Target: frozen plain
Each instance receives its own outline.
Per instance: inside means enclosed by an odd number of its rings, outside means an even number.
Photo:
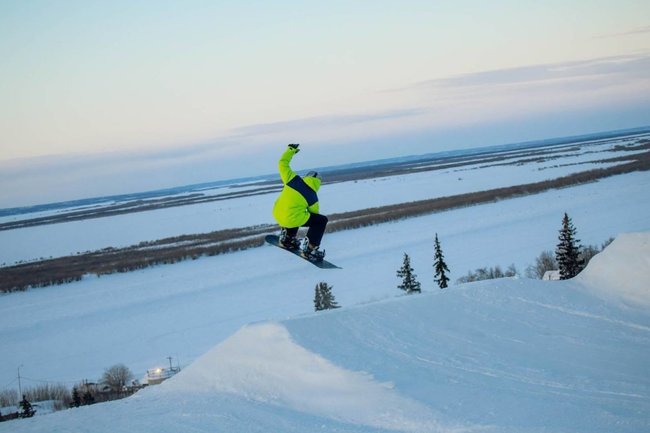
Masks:
[[[0,263],[11,264],[18,261],[69,255],[109,247],[122,247],[168,237],[262,224],[273,224],[271,209],[277,193],[261,195],[115,216],[12,230],[0,231],[0,245],[7,245],[11,248],[0,248]],[[601,159],[628,156],[637,152],[626,150],[618,150],[617,146],[633,145],[639,137],[633,137],[592,143],[583,143],[579,150],[570,147],[536,161],[515,154],[502,160],[489,163],[480,162],[462,167],[450,167],[439,170],[324,185],[319,192],[322,212],[328,214],[350,211],[391,204],[441,197],[541,181],[595,168],[604,168],[615,164],[594,162]],[[251,190],[251,185],[218,188],[202,191],[206,195],[216,195],[224,193]],[[50,215],[46,213],[0,217],[0,223],[19,220],[28,217]],[[300,156],[296,156],[293,164],[296,171],[303,172],[309,168],[300,166]],[[269,161],[269,167],[275,167],[277,161]]]
[[[416,301],[399,298],[395,272],[400,266],[403,252],[408,252],[426,292],[422,308],[448,322],[423,325],[422,334],[436,330],[456,336],[445,344],[429,341],[443,355],[460,357],[460,369],[470,375],[475,367],[489,368],[499,346],[484,347],[486,358],[475,357],[475,333],[490,331],[490,314],[517,315],[522,311],[492,311],[483,304],[511,302],[493,293],[494,287],[486,284],[486,294],[455,295],[457,320],[438,304],[441,295],[431,282],[432,238],[438,232],[454,280],[475,267],[516,264],[521,272],[543,249],[554,249],[562,213],[569,212],[584,243],[599,243],[622,232],[650,230],[649,173],[633,173],[586,185],[495,203],[462,209],[326,236],[329,257],[345,269],[326,274],[268,247],[119,275],[86,278],[80,283],[5,296],[0,299],[0,337],[4,360],[0,383],[11,383],[18,365],[30,379],[69,382],[97,378],[105,367],[123,361],[139,375],[171,355],[187,365],[249,323],[272,320],[236,334],[235,343],[250,337],[264,347],[270,342],[313,361],[312,354],[327,361],[322,381],[337,373],[359,383],[358,399],[381,393],[379,389],[396,389],[365,412],[357,407],[353,414],[320,412],[293,404],[314,391],[297,390],[295,395],[277,397],[277,388],[230,393],[210,387],[159,388],[119,403],[52,415],[52,424],[27,423],[20,426],[38,431],[85,431],[80,425],[125,416],[140,431],[180,431],[184,421],[189,431],[314,431],[324,426],[327,431],[447,431],[470,426],[499,426],[496,431],[542,431],[546,425],[542,416],[530,421],[531,414],[541,405],[561,409],[550,397],[557,389],[542,391],[520,415],[505,412],[507,399],[519,394],[508,386],[512,378],[501,378],[504,398],[499,411],[489,403],[491,384],[476,385],[480,401],[463,394],[462,387],[447,386],[444,394],[436,386],[399,385],[409,380],[389,368],[409,325],[396,318],[376,331],[361,324],[346,327],[337,322],[305,326],[302,335],[292,323],[315,323],[326,318],[359,314],[357,321],[376,324],[385,320],[364,309],[393,308],[405,318],[423,318],[423,313],[399,307]],[[603,407],[623,413],[611,417],[612,423],[629,423],[627,431],[643,431],[643,413],[648,414],[648,392],[611,391],[607,383],[595,394],[637,394],[630,400],[612,397],[616,404]],[[345,310],[315,316],[311,314],[314,284],[327,280]],[[569,303],[584,312],[583,301],[598,308],[613,309],[616,320],[647,328],[645,312],[635,310],[630,322],[629,310],[590,297]],[[500,283],[519,291],[517,298],[570,311],[567,305],[529,299],[527,294],[545,294],[552,283],[520,280]],[[394,332],[396,345],[386,345],[386,352],[377,354],[378,366],[373,367],[373,357],[356,352],[357,340],[345,342],[348,333],[371,342]],[[625,352],[630,359],[647,358],[647,333],[633,344],[593,343],[608,353]],[[556,424],[550,431],[597,431],[604,419],[577,415],[567,420],[578,425]],[[513,342],[546,335],[545,313],[552,309],[542,306],[537,320]],[[386,413],[387,422],[377,425],[377,408],[386,409],[387,402],[402,408],[412,403],[425,415]],[[568,341],[581,342],[588,334],[572,335],[575,324],[569,320],[550,330]],[[505,372],[541,355],[528,352],[523,359],[503,360]],[[321,350],[321,341],[301,342],[311,333],[311,339],[325,338],[323,345],[348,344],[349,350]],[[523,375],[520,382],[559,381],[555,370],[540,379]],[[489,323],[467,330],[461,324],[486,317]],[[594,390],[574,386],[578,400],[591,401],[585,396]],[[484,404],[491,410],[461,411],[458,402],[466,408]],[[443,294],[467,291],[473,285],[451,288]],[[371,196],[377,182],[366,183],[366,195]],[[439,405],[448,394],[452,410]],[[485,300],[475,305],[467,303],[468,297]],[[214,413],[210,410],[215,405],[230,409]],[[129,407],[151,416],[136,417]],[[464,328],[462,333],[451,332],[448,326]],[[429,340],[417,331],[413,338]],[[432,392],[431,401],[420,396]],[[499,340],[500,327],[492,339]],[[634,378],[639,369],[628,372]],[[260,365],[251,374],[260,374]],[[456,380],[469,380],[460,374]],[[570,344],[557,350],[569,350]]]

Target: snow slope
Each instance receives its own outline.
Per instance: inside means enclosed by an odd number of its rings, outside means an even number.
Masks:
[[[336,365],[314,352],[307,350],[294,342],[287,328],[281,324],[270,322],[245,327],[197,361],[180,376],[166,385],[169,391],[185,393],[206,392],[230,393],[250,400],[263,402],[326,418],[332,418],[347,423],[365,425],[373,427],[416,431],[424,427],[430,430],[435,423],[426,406],[391,391],[392,385],[378,383],[367,373],[350,371]]]
[[[644,305],[650,308],[650,283],[645,272],[650,266],[650,232],[644,233],[622,234],[604,251],[593,259],[584,271],[580,274],[578,279],[588,285],[595,288],[602,294],[612,298],[617,297],[625,301]],[[626,261],[616,262],[616,257],[626,257]],[[612,286],[617,289],[612,291]]]
[[[615,302],[600,295],[605,288],[612,294],[645,287],[650,275],[648,261],[632,267],[640,280],[630,284],[603,278],[615,270],[624,271],[635,257],[648,257],[648,233],[623,235],[592,264],[583,277],[568,281],[550,282],[521,279],[491,280],[419,295],[403,296],[365,305],[278,321],[267,321],[246,325],[163,385],[147,389],[126,400],[65,411],[43,417],[0,424],[0,431],[43,432],[263,432],[520,432],[647,432],[650,428],[650,313],[646,305],[650,295],[637,296],[639,302]]]
[[[554,250],[563,212],[567,211],[573,219],[583,244],[595,244],[619,233],[650,230],[650,203],[647,199],[650,188],[650,171],[609,178],[599,182],[505,201],[460,209],[352,231],[327,234],[324,242],[330,259],[345,269],[325,272],[271,247],[265,247],[166,266],[159,266],[131,273],[87,278],[77,283],[0,296],[0,387],[17,389],[16,375],[18,366],[22,365],[23,385],[32,386],[48,382],[65,383],[70,387],[84,379],[96,381],[106,367],[123,362],[140,378],[148,369],[164,364],[170,355],[184,367],[248,323],[265,320],[279,321],[313,311],[313,289],[320,280],[332,285],[340,306],[349,307],[394,297],[399,294],[395,273],[401,264],[403,253],[408,253],[425,291],[434,290],[432,273],[433,236],[438,232],[453,281],[471,269],[488,266],[516,264],[521,272],[542,250]]]

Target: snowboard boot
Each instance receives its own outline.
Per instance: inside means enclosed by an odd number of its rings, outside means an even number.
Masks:
[[[295,250],[300,248],[300,241],[294,236],[290,236],[284,227],[281,231],[279,238],[279,243],[285,248],[291,250]]]
[[[325,251],[320,251],[319,246],[315,246],[310,243],[308,238],[304,238],[303,243],[301,249],[301,254],[306,258],[312,261],[322,261],[325,256]]]

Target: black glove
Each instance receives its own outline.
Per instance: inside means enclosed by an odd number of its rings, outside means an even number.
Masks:
[[[294,149],[296,154],[297,153],[300,151],[299,146],[299,144],[289,144],[288,147]]]

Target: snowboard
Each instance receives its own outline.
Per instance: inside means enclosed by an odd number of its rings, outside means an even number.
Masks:
[[[279,241],[279,236],[275,235],[265,235],[265,241],[271,245],[275,246],[289,252],[318,267],[322,269],[343,269],[338,266],[326,260],[314,260],[309,258],[302,255],[300,249],[288,249],[281,245]]]

